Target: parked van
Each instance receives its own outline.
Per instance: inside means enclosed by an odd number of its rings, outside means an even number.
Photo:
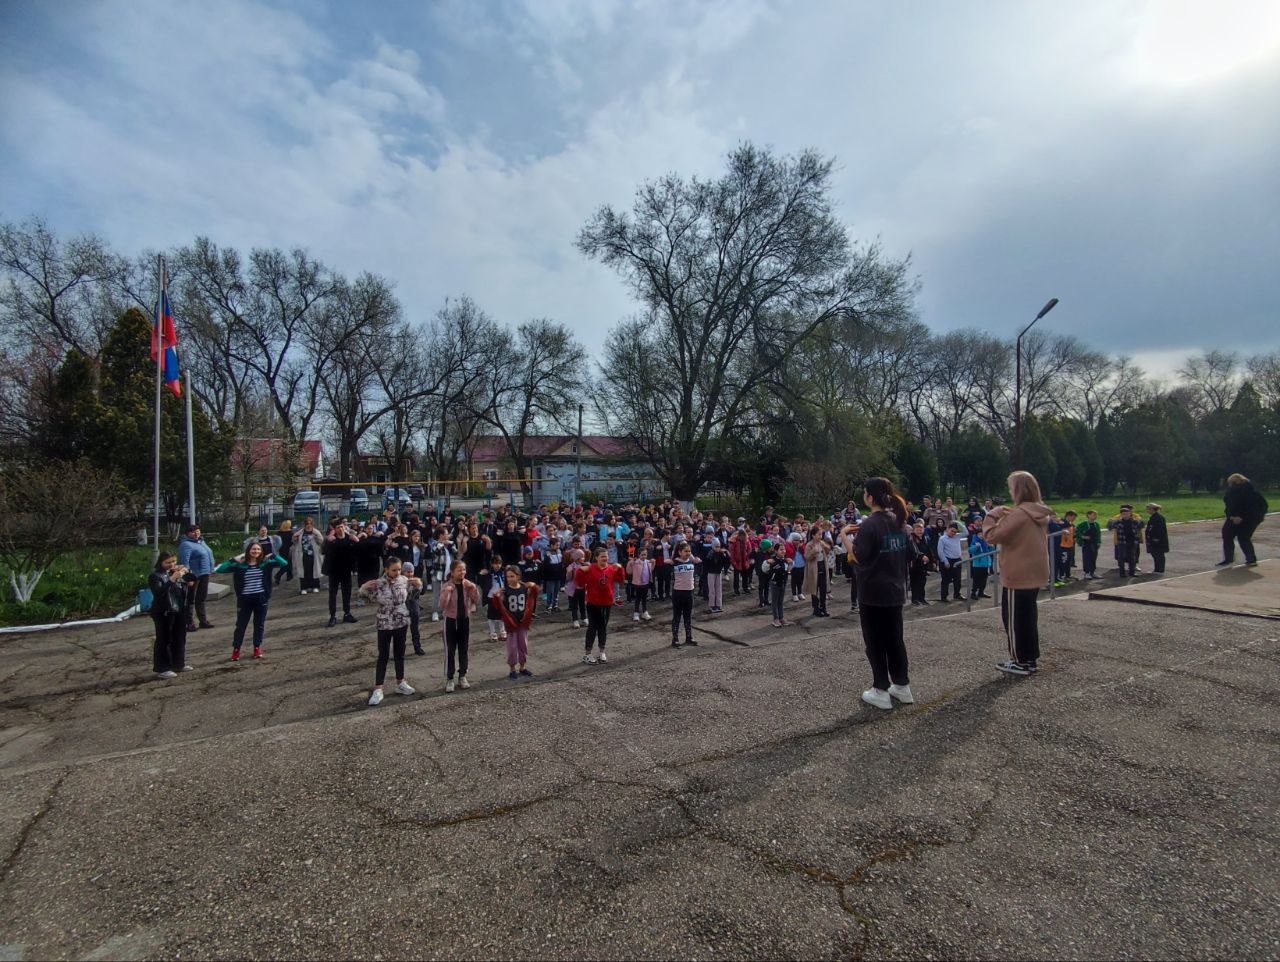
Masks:
[[[295,518],[301,518],[309,515],[315,517],[319,516],[321,503],[319,492],[314,490],[300,490],[294,495],[292,510]]]

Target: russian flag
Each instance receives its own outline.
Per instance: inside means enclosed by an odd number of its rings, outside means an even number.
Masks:
[[[158,348],[157,330],[159,329],[164,351],[163,372],[163,383],[177,397],[181,397],[181,389],[178,357],[177,352],[177,337],[166,287],[162,291],[160,301],[155,312],[151,337],[151,358],[153,362],[157,360]]]

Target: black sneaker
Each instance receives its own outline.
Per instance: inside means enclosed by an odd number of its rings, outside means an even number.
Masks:
[[[352,624],[357,623],[358,619],[349,612],[344,614],[343,621],[345,623]]]
[[[673,640],[670,646],[674,649],[679,649],[685,647],[679,641]]]
[[[1031,670],[1026,666],[1011,660],[997,664],[997,668],[1003,672],[1020,676],[1027,676],[1031,674]]]
[[[519,675],[523,677],[533,677],[533,673],[527,669],[519,669]]]
[[[335,627],[338,623],[337,618],[331,616],[327,624],[328,627]]]
[[[685,642],[685,646],[692,646],[696,647],[699,643],[692,638],[687,638]]]
[[[1233,564],[1233,560],[1224,560],[1215,564],[1216,567],[1227,566]]]

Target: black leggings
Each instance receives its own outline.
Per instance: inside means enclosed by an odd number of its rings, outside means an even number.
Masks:
[[[1002,588],[1001,603],[1002,622],[1006,632],[1010,659],[1021,664],[1035,664],[1040,655],[1038,636],[1038,615],[1037,598],[1040,588],[1018,589]]]
[[[751,589],[752,573],[752,569],[748,568],[744,570],[734,568],[733,573],[733,590],[736,595],[743,593],[749,593]]]
[[[801,595],[802,591],[804,576],[804,568],[795,568],[793,567],[790,574],[791,590],[793,596]]]
[[[635,608],[635,613],[640,614],[647,613],[647,602],[651,585],[645,584],[643,585],[634,585],[634,593],[633,597]]]
[[[1254,522],[1246,521],[1240,524],[1234,524],[1228,519],[1224,524],[1222,529],[1223,551],[1224,560],[1229,562],[1234,560],[1235,552],[1235,542],[1238,541],[1246,562],[1256,562],[1256,554],[1251,539],[1260,522]]]
[[[585,640],[585,648],[587,652],[591,651],[593,644],[598,643],[600,650],[604,651],[606,643],[608,622],[613,606],[609,605],[604,606],[591,604],[586,604],[588,625]]]
[[[446,679],[453,680],[455,673],[455,656],[456,660],[457,673],[462,676],[467,675],[469,647],[469,619],[446,618],[444,629],[446,648]],[[400,650],[403,657],[403,635]]]
[[[672,590],[672,615],[671,626],[673,642],[678,641],[679,635],[679,626],[682,619],[684,624],[686,642],[692,638],[693,591],[689,590]]]
[[[574,594],[569,596],[569,609],[572,620],[581,622],[587,620],[585,596],[585,591],[579,587]]]
[[[758,589],[759,603],[761,607],[767,606],[770,602],[770,579],[764,574],[759,572],[758,583]]]
[[[872,670],[874,688],[884,691],[889,688],[890,683],[905,686],[909,685],[908,668],[908,659],[903,636],[903,608],[899,606],[876,606],[864,604],[859,609],[860,621],[866,654]]]
[[[375,679],[375,686],[382,686],[385,680],[387,666],[393,645],[396,676],[397,681],[401,681],[405,678],[406,627],[395,629],[379,629],[377,633],[378,655]]]

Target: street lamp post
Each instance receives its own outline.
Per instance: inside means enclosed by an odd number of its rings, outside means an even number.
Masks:
[[[1031,322],[1022,329],[1016,338],[1016,365],[1014,410],[1015,428],[1015,438],[1014,469],[1022,469],[1021,368],[1021,340],[1037,322],[1053,309],[1059,302],[1057,297],[1050,299]]]

